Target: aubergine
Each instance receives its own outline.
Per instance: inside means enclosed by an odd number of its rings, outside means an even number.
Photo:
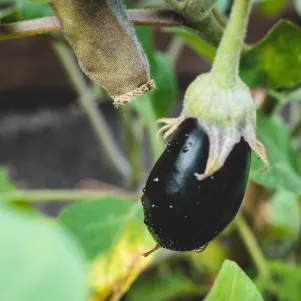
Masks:
[[[239,209],[245,193],[250,167],[250,148],[243,138],[234,147],[223,166],[210,177],[200,181],[196,178],[195,173],[204,174],[209,151],[209,138],[196,118],[186,118],[179,126],[173,138],[151,171],[143,192],[142,201],[144,212],[144,221],[149,231],[157,243],[156,249],[160,247],[176,251],[202,251],[211,240],[216,236],[233,220]]]

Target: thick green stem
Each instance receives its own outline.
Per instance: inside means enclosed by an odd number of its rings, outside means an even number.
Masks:
[[[218,46],[222,38],[223,32],[224,29],[216,19],[212,11],[206,17],[199,22],[191,24],[190,27],[196,30],[199,36],[208,43],[213,46],[216,47]]]
[[[250,229],[247,223],[244,218],[241,214],[238,214],[235,219],[238,231],[240,236],[243,241],[246,248],[256,267],[261,277],[265,279],[269,279],[269,272],[266,261],[255,238],[253,233]]]
[[[246,33],[248,18],[251,6],[251,0],[235,0],[232,9],[231,15],[227,26],[220,44],[211,70],[211,74],[214,78],[214,81],[220,86],[226,88],[232,88],[238,80],[239,64],[240,56],[242,49],[243,43]]]

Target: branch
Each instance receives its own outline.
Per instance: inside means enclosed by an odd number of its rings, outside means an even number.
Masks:
[[[60,31],[60,26],[59,22],[56,17],[47,17],[25,21],[18,22],[0,25],[0,40],[18,38],[31,36],[55,32]],[[127,15],[131,22],[132,21],[133,25],[142,26],[174,27],[184,26],[185,22],[183,18],[177,13],[172,10],[162,9],[131,9],[127,11]]]
[[[85,79],[76,62],[72,56],[72,52],[62,43],[58,42],[53,42],[53,48],[64,68],[71,83],[78,95],[78,104],[88,119],[94,132],[102,152],[105,154],[108,161],[123,177],[125,179],[130,175],[131,169],[128,162],[116,144],[109,127],[106,122],[105,118],[99,110],[96,102],[93,98],[86,83]]]
[[[20,200],[30,202],[52,202],[83,201],[91,199],[94,199],[110,195],[123,198],[131,201],[135,201],[141,197],[141,196],[135,193],[130,193],[120,190],[121,191],[99,190],[78,190],[74,189],[70,190],[44,190],[20,190],[13,192],[6,193],[2,194],[0,199],[0,203],[7,202],[12,202]]]
[[[254,235],[241,213],[238,213],[235,219],[235,220],[239,234],[244,243],[245,246],[257,269],[259,273],[263,278],[264,279],[268,280],[270,276],[269,273],[266,260],[263,255]]]

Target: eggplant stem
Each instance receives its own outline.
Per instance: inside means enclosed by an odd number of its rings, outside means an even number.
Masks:
[[[149,251],[145,253],[142,254],[142,256],[147,257],[160,248],[162,247],[158,244],[156,244],[154,248],[153,248]]]
[[[210,72],[217,83],[223,88],[230,89],[234,87],[239,78],[239,65],[240,57],[246,32],[249,14],[251,9],[252,1],[250,0],[235,0],[232,9],[230,17],[225,31],[219,46],[217,52],[212,68]]]

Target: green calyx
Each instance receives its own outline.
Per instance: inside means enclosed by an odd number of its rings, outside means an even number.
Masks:
[[[185,118],[190,117],[197,118],[199,122],[206,132],[208,136],[210,144],[209,154],[207,164],[204,175],[198,175],[199,180],[209,176],[222,167],[225,161],[235,145],[243,138],[262,160],[267,168],[268,165],[264,147],[256,138],[256,108],[253,102],[251,92],[239,77],[239,66],[240,56],[246,32],[247,23],[251,5],[251,0],[235,0],[232,9],[230,18],[217,52],[211,71],[209,73],[198,76],[189,86],[185,94],[182,115]]]
[[[236,84],[232,89],[221,87],[214,79],[211,73],[207,73],[199,76],[191,83],[186,91],[184,101],[183,114],[186,116],[192,117],[208,122],[217,122],[228,125],[235,121],[237,122],[244,118],[248,114],[256,110],[249,88],[238,78]]]

